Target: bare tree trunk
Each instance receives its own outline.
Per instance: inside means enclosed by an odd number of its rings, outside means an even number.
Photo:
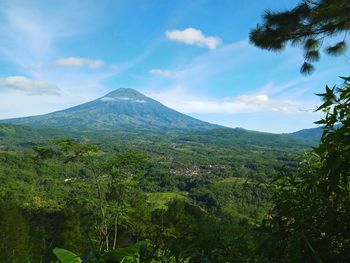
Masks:
[[[115,220],[114,233],[113,249],[117,248],[116,247],[117,238],[118,230],[118,217],[115,217]]]
[[[108,227],[105,218],[105,213],[103,207],[103,198],[101,189],[97,176],[95,175],[94,177],[96,184],[98,194],[99,202],[99,206],[101,214],[102,220],[102,222],[104,230],[102,234],[103,234],[105,239],[106,251],[109,251],[109,247],[108,232]]]
[[[102,219],[102,223],[104,231],[103,230],[102,234],[104,237],[105,241],[106,251],[109,251],[109,241],[108,226],[106,222],[106,218],[104,209],[103,204],[103,197],[100,183],[98,177],[100,176],[99,175],[95,169],[93,164],[93,160],[92,156],[88,155],[88,156],[90,160],[91,170],[93,174],[94,180],[96,185],[99,202],[99,207]],[[101,252],[101,247],[100,250]]]

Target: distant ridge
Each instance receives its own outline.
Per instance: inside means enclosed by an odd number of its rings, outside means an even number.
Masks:
[[[220,126],[201,121],[176,111],[165,106],[159,102],[148,97],[133,89],[127,88],[121,88],[111,92],[100,98],[80,105],[63,110],[43,115],[29,117],[9,119],[0,121],[2,123],[18,124],[38,128],[52,128],[72,130],[83,132],[85,131],[128,130],[134,131],[143,130],[166,131],[199,131],[208,130],[220,127]]]
[[[284,134],[283,135],[287,136],[287,137],[315,144],[317,144],[320,142],[323,132],[323,127],[316,127],[318,128],[303,129],[292,133]]]

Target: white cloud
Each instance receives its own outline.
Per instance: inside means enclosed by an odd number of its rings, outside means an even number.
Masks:
[[[116,101],[118,100],[112,97],[104,97],[99,100],[104,101]]]
[[[297,103],[281,99],[271,99],[267,94],[247,95],[245,94],[231,98],[217,99],[197,96],[188,92],[187,90],[180,86],[159,92],[148,92],[147,94],[151,97],[161,102],[167,106],[187,114],[221,114],[230,115],[243,113],[264,112],[277,112],[283,114],[305,114],[311,111],[306,110],[302,110],[303,106]]]
[[[60,96],[52,96],[53,90],[45,91],[47,95],[41,92],[46,89],[38,91],[28,90],[18,87],[0,85],[0,118],[10,118],[41,114],[63,109],[95,99],[105,94],[110,88],[104,81],[113,77],[135,66],[147,57],[154,51],[158,44],[154,43],[142,50],[141,54],[136,52],[134,56],[117,65],[106,64],[98,68],[102,63],[92,59],[99,57],[92,57],[91,53],[85,55],[78,53],[83,58],[92,60],[80,68],[73,68],[78,70],[68,70],[63,66],[59,66],[54,70],[50,70],[50,65],[57,59],[71,57],[77,57],[74,53],[69,55],[61,48],[63,43],[68,39],[74,43],[97,32],[105,23],[105,13],[107,6],[103,5],[96,9],[96,4],[92,1],[76,2],[72,1],[62,4],[58,4],[53,8],[40,1],[0,0],[0,14],[1,19],[0,28],[0,56],[4,63],[11,65],[8,70],[13,70],[17,73],[2,75],[0,79],[10,75],[24,76],[33,82],[32,86],[38,86],[36,80],[45,80],[46,84],[59,87]],[[95,66],[99,70],[89,70]],[[43,94],[40,96],[27,96],[32,95]]]
[[[147,101],[138,99],[137,99],[132,102],[138,103],[142,103],[140,104],[147,103]]]
[[[269,97],[267,95],[263,94],[259,95],[242,95],[237,98],[238,101],[246,104],[257,105],[266,105],[270,103]]]
[[[59,94],[60,89],[55,85],[49,84],[44,81],[40,80],[34,80],[27,78],[23,76],[11,76],[4,78],[0,79],[0,89],[4,89],[17,90],[25,92],[29,95],[45,95],[43,94],[59,95],[60,93]]]
[[[90,68],[92,69],[96,69],[101,67],[104,65],[104,61],[100,60],[93,60],[88,58],[76,57],[67,57],[65,58],[61,58],[54,61],[52,65],[56,66],[67,67],[81,67],[85,66]]]
[[[125,101],[129,101],[135,103],[139,103],[144,104],[142,103],[147,103],[147,101],[143,100],[137,99],[126,97],[115,97],[117,98],[111,97],[104,97],[100,99],[101,101],[108,102],[115,101],[117,102],[119,100]]]
[[[72,1],[63,5],[57,4],[54,8],[40,1],[2,0],[0,4],[1,21],[0,28],[0,55],[23,70],[29,67],[40,69],[42,65],[46,65],[53,57],[60,57],[57,42],[63,40],[68,37],[71,38],[84,32],[97,23],[94,15],[96,8],[92,9],[88,3],[76,3]],[[38,76],[34,72],[30,75]]]
[[[166,31],[166,36],[168,39],[183,43],[190,45],[195,45],[203,47],[203,46],[208,48],[211,49],[215,49],[220,45],[221,41],[221,39],[217,37],[211,36],[205,36],[200,30],[193,28],[188,28],[184,30],[172,30]]]
[[[0,99],[1,97],[0,110],[0,119],[7,119],[11,118],[38,115],[61,110],[83,103],[90,101],[97,97],[89,98],[85,97],[79,94],[79,96],[65,96],[63,89],[61,96],[53,96],[49,94],[44,94],[40,96],[28,96],[25,92],[17,90],[7,90],[2,92],[1,91]]]
[[[172,76],[173,74],[173,72],[169,70],[155,69],[151,69],[149,72],[150,74],[158,76],[165,77],[167,78]]]

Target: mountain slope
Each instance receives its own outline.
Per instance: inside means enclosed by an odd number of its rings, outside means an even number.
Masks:
[[[111,92],[99,99],[86,103],[64,110],[38,116],[10,119],[0,121],[3,123],[7,123],[25,125],[38,128],[56,128],[61,129],[76,130],[81,132],[99,130],[97,131],[110,130],[144,130],[167,131],[209,130],[220,126],[207,123],[188,116],[171,109],[152,99],[147,97],[135,90],[122,88]]]
[[[304,129],[291,133],[287,134],[283,134],[283,135],[288,137],[294,139],[310,143],[315,145],[319,144],[320,141],[323,133],[323,127],[318,127],[316,128]]]

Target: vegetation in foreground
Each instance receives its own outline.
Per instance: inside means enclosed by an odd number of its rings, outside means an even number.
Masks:
[[[318,122],[325,126],[320,146],[300,158],[296,166],[290,165],[274,176],[250,177],[249,172],[243,177],[217,173],[180,170],[170,173],[164,166],[145,154],[137,151],[108,152],[100,146],[63,139],[52,140],[50,145],[37,146],[29,153],[15,155],[3,152],[1,178],[1,262],[54,262],[56,257],[63,262],[281,262],[347,262],[349,258],[349,192],[349,123],[350,79],[346,78],[344,86],[337,88],[328,88],[323,96],[324,104],[318,109],[325,111],[325,118]],[[72,257],[75,261],[66,261],[65,257]]]
[[[0,258],[2,262],[67,262],[350,262],[350,184],[349,180],[350,142],[350,78],[344,78],[345,82],[342,87],[326,88],[326,92],[321,95],[324,103],[317,109],[325,112],[325,118],[318,122],[324,129],[320,145],[306,154],[296,163],[287,158],[283,159],[288,165],[278,173],[272,165],[263,167],[264,161],[271,161],[278,151],[269,149],[250,146],[244,149],[259,156],[268,153],[270,157],[247,164],[249,154],[240,158],[241,166],[225,167],[231,159],[225,159],[224,163],[207,163],[217,151],[200,151],[198,145],[194,146],[187,139],[176,149],[164,154],[164,149],[147,148],[146,154],[135,147],[132,151],[117,151],[87,143],[64,139],[53,140],[50,144],[36,145],[33,150],[14,149],[1,151]],[[253,41],[270,40],[263,43],[262,47],[280,49],[286,42],[300,40],[306,51],[306,61],[301,71],[311,73],[312,67],[307,62],[318,57],[317,36],[325,37],[349,30],[348,2],[344,0],[335,1],[321,0],[317,1],[305,1],[290,12],[281,14],[267,14],[265,28],[257,28]],[[186,156],[196,156],[203,167],[180,167]],[[327,50],[338,55],[347,45],[340,42]],[[221,147],[221,154],[231,153],[227,147]],[[277,37],[280,42],[272,42]]]

